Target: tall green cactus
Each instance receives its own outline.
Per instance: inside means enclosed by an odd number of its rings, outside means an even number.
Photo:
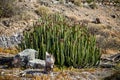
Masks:
[[[21,50],[24,50],[26,48],[33,48],[39,51],[39,53],[38,58],[43,59],[45,59],[45,52],[47,51],[53,54],[56,60],[56,62],[55,60],[56,65],[63,66],[71,66],[80,68],[85,67],[89,67],[96,66],[99,64],[100,58],[100,50],[96,45],[96,40],[94,36],[89,34],[86,28],[79,26],[80,25],[69,26],[65,18],[60,15],[55,14],[55,15],[46,16],[45,18],[41,18],[40,22],[41,24],[41,26],[35,27],[33,32],[25,32],[24,37],[24,39],[22,43],[20,44]]]

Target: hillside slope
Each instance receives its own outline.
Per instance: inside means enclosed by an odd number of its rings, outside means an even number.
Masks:
[[[38,24],[38,19],[45,14],[53,13],[57,12],[64,15],[69,19],[71,24],[78,24],[83,26],[87,26],[91,34],[96,35],[97,41],[100,47],[104,50],[103,53],[114,53],[119,52],[120,48],[120,23],[120,7],[110,6],[106,5],[96,4],[94,9],[88,4],[87,3],[83,4],[80,5],[82,6],[77,6],[70,2],[65,4],[58,2],[60,1],[52,0],[31,0],[32,1],[26,0],[16,0],[15,5],[17,6],[16,11],[19,10],[19,13],[18,13],[11,17],[5,18],[1,18],[0,21],[0,35],[3,36],[11,36],[16,34],[14,33],[22,33],[23,31],[30,30],[33,26],[34,25]]]

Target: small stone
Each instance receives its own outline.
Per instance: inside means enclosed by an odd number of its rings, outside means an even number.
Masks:
[[[111,15],[112,18],[116,18],[116,16],[115,15]]]
[[[93,20],[92,23],[98,24],[102,23],[101,22],[99,18],[95,18],[94,22]]]
[[[52,78],[54,76],[53,72],[51,72],[50,75]]]
[[[2,71],[1,74],[2,76],[6,73]]]
[[[5,25],[3,26],[9,27],[10,25],[10,21],[9,20],[5,20],[1,22]]]

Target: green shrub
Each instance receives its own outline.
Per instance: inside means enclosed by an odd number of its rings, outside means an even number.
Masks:
[[[100,60],[100,50],[96,45],[96,41],[95,37],[89,34],[86,28],[82,27],[78,26],[80,25],[69,26],[67,23],[67,22],[64,17],[57,14],[49,16],[47,16],[40,19],[40,22],[39,22],[41,26],[34,27],[34,31],[32,32],[25,32],[24,35],[24,39],[22,43],[18,45],[22,48],[20,49],[23,50],[27,48],[33,48],[39,51],[39,55],[38,58],[43,59],[45,59],[45,52],[47,51],[51,53],[55,56],[56,61],[56,65],[63,67],[64,66],[70,66],[82,68],[83,67],[90,67],[98,65]]]
[[[12,6],[15,4],[13,4],[15,0],[0,0],[0,18],[3,17],[12,17],[10,16],[14,15],[14,12],[15,8],[14,10],[15,6]]]

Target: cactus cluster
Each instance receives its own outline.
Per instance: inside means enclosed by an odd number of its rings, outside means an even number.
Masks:
[[[25,32],[24,35],[24,39],[20,45],[19,43],[19,45],[22,51],[23,50],[27,48],[32,48],[38,51],[39,51],[38,58],[43,59],[45,58],[45,52],[47,51],[51,53],[53,53],[54,56],[56,61],[55,60],[55,64],[61,67],[66,66],[71,66],[79,68],[87,67],[91,67],[96,66],[99,64],[101,53],[100,55],[100,50],[96,45],[96,40],[94,36],[89,34],[86,28],[84,27],[80,27],[80,25],[71,25],[73,26],[68,25],[66,19],[62,16],[58,14],[54,14],[56,15],[51,15],[44,17],[39,20],[40,26],[34,27],[34,28],[33,32]]]

